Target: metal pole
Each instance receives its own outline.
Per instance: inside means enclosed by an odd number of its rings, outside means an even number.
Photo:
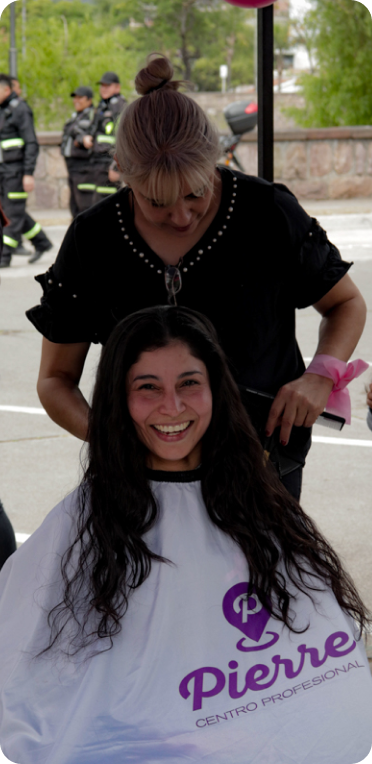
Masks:
[[[16,3],[12,2],[10,5],[10,38],[9,61],[9,72],[11,77],[17,78],[17,52],[15,40],[15,7]]]
[[[26,57],[26,0],[22,0],[22,58],[25,59]]]
[[[258,116],[258,176],[272,183],[274,176],[273,147],[274,136],[273,121],[273,5],[257,9],[257,76]]]

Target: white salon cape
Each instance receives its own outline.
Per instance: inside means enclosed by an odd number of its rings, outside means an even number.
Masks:
[[[0,574],[0,745],[7,759],[18,764],[144,764],[151,762],[222,764],[354,764],[366,758],[372,746],[372,680],[363,644],[354,640],[354,622],[342,612],[331,591],[316,594],[316,608],[308,597],[300,593],[295,604],[296,628],[310,628],[296,635],[270,616],[254,594],[247,599],[248,569],[239,547],[208,520],[197,472],[189,473],[153,473],[152,487],[160,506],[160,518],[145,539],[151,548],[173,564],[153,563],[150,577],[134,592],[119,635],[114,637],[112,649],[87,659],[70,661],[50,653],[34,661],[31,657],[47,644],[46,615],[60,591],[60,558],[75,536],[76,492],[54,508],[31,538],[7,561]]]

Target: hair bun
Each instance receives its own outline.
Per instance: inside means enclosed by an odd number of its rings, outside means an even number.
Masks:
[[[177,90],[181,83],[177,81],[171,81],[174,73],[173,66],[167,57],[161,54],[156,54],[152,53],[147,58],[147,66],[139,71],[135,79],[135,86],[136,90],[139,95],[145,95],[157,90],[166,89]]]

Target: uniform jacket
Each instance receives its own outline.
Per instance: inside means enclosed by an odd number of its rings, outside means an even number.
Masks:
[[[121,113],[126,103],[125,98],[119,94],[105,100],[102,99],[97,107],[94,119],[93,131],[92,133],[94,137],[93,156],[95,161],[100,161],[110,164],[112,160],[108,150],[115,144],[114,132],[116,124]]]
[[[5,169],[8,165],[17,170],[21,171],[23,175],[33,175],[39,150],[39,148],[34,128],[32,112],[30,108],[26,102],[18,98],[13,91],[8,98],[0,105],[0,171]]]
[[[92,129],[92,125],[94,114],[94,110],[91,105],[80,112],[74,112],[69,120],[64,125],[62,142],[61,147],[61,152],[69,165],[68,159],[80,159],[85,160],[91,155],[92,151],[84,147],[83,142],[84,135],[89,135]]]

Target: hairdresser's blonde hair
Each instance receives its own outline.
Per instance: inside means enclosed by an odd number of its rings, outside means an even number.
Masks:
[[[214,169],[219,156],[219,140],[217,132],[199,105],[188,96],[177,91],[183,81],[172,80],[174,67],[164,55],[152,54],[147,59],[147,66],[138,73],[135,80],[136,91],[142,96],[126,107],[121,117],[116,140],[116,156],[123,180],[128,184],[147,184],[148,192],[155,201],[164,204],[173,204],[182,193],[183,186],[187,184],[195,194],[200,194],[205,187],[212,189]]]

